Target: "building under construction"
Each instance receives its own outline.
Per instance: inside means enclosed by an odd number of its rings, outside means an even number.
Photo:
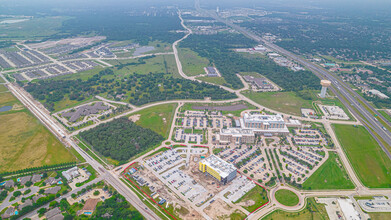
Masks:
[[[229,163],[214,155],[212,155],[207,158],[199,162],[199,169],[201,172],[206,173],[210,175],[216,179],[222,184],[226,184],[231,181],[236,177],[237,170],[235,166],[234,165]]]

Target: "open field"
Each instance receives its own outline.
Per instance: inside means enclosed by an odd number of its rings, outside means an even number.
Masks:
[[[182,64],[184,73],[188,76],[194,76],[202,74],[205,74],[204,67],[208,66],[209,64],[209,60],[205,58],[201,57],[195,52],[191,50],[188,48],[179,48],[178,54]]]
[[[231,105],[233,108],[231,109],[235,109],[243,105],[244,106],[242,107],[247,106],[246,108],[235,110],[222,110],[222,114],[226,115],[227,114],[231,114],[239,117],[241,112],[248,109],[256,109],[256,107],[244,101],[236,101],[238,102],[234,102],[219,104],[207,103],[209,104],[201,103],[185,103],[181,108],[182,111],[189,110],[194,110],[198,111],[202,110],[199,108],[204,107],[209,107],[213,108],[213,107],[217,108],[221,107],[223,108],[227,107],[228,109]]]
[[[123,76],[134,73],[142,74],[153,73],[170,73],[174,75],[174,76],[179,75],[176,65],[174,55],[159,55],[157,56],[145,59],[140,58],[140,59],[113,60],[105,60],[105,62],[109,63],[115,66],[114,71],[117,76]],[[94,72],[99,73],[99,70]],[[141,63],[144,61],[146,63]]]
[[[352,120],[352,117],[350,113],[342,103],[336,98],[330,97],[332,98],[319,99],[317,95],[320,91],[312,90],[305,90],[300,92],[260,92],[246,91],[242,92],[245,96],[260,104],[264,106],[281,112],[298,116],[301,116],[301,108],[310,108],[314,110],[319,115],[323,115],[319,108],[315,103],[320,103],[326,105],[333,105],[341,107]]]
[[[199,78],[199,80],[215,84],[219,85],[223,85],[230,86],[228,85],[227,85],[226,80],[222,77],[211,77],[204,76],[200,77],[197,77],[198,80]]]
[[[1,77],[0,78],[0,83],[5,83],[4,79]]]
[[[151,129],[166,138],[168,137],[177,104],[164,104],[144,109],[132,115],[135,116],[139,115],[138,119],[134,120],[136,124],[142,127]]]
[[[6,87],[4,85],[0,84],[0,93],[3,92],[4,92],[8,91]],[[1,78],[0,77],[0,79],[1,79]]]
[[[289,190],[284,189],[280,189],[275,193],[275,197],[278,202],[283,205],[288,206],[294,206],[298,204],[299,203],[299,199],[296,194]]]
[[[57,138],[53,135],[26,109],[22,105],[11,93],[0,93],[0,106],[4,106],[8,105],[13,106],[12,110],[0,113],[0,172],[7,171],[12,171],[27,168],[61,163],[75,161],[76,159],[61,143]]]
[[[262,205],[268,202],[268,200],[267,191],[261,187],[257,185],[255,187],[248,192],[242,197],[237,201],[234,203],[240,203],[248,201],[250,201],[250,200],[254,202],[254,204],[250,206],[243,206],[247,211],[252,212]]]
[[[391,160],[386,155],[374,139],[365,128],[361,126],[355,127],[351,125],[333,125],[335,131],[338,139],[347,155],[358,176],[365,186],[372,188],[387,188],[391,187]]]
[[[303,188],[306,189],[318,190],[333,189],[354,189],[354,184],[350,180],[345,170],[342,166],[339,158],[335,152],[329,152],[329,157],[325,163],[303,183]]]
[[[9,24],[0,24],[0,39],[2,38],[24,39],[31,40],[46,37],[58,33],[60,28],[65,20],[70,19],[67,17],[63,17],[57,16],[55,17],[38,17],[28,20],[21,22]]]
[[[314,198],[310,198],[307,200],[307,204],[303,211],[295,212],[288,212],[280,210],[277,210],[268,215],[261,219],[266,220],[283,220],[287,219],[292,220],[327,220],[329,219],[325,208],[323,204],[320,204],[316,203]]]
[[[301,115],[300,108],[312,108],[312,100],[305,100],[301,97],[297,96],[295,92],[254,92],[250,91],[250,92],[247,91],[242,93],[247,97],[258,103],[274,110],[294,115]]]
[[[368,213],[371,219],[372,220],[380,220],[391,219],[391,214],[389,211],[388,213],[386,212],[382,213]]]
[[[382,110],[381,110],[378,112],[384,116],[382,117],[386,117],[384,118],[390,122],[391,122],[391,117],[386,111]]]

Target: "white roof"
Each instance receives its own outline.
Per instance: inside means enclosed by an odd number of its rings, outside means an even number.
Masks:
[[[280,122],[284,122],[284,120],[280,114],[275,115],[271,115],[253,114],[251,115],[247,113],[245,113],[243,117],[244,121],[247,122],[254,122],[271,123]]]
[[[254,134],[253,130],[249,129],[233,128],[228,128],[226,129],[222,129],[220,130],[220,134],[229,135],[240,135],[238,136],[247,135],[254,135]]]
[[[232,164],[231,164],[212,154],[207,158],[201,161],[201,163],[206,165],[214,170],[219,173],[219,175],[223,178],[225,178],[230,174],[237,171],[236,167]]]
[[[344,215],[345,219],[350,220],[359,220],[361,219],[358,212],[357,211],[354,207],[352,201],[349,199],[339,199],[337,200],[342,211]]]

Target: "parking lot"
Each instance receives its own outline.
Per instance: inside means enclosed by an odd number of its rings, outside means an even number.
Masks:
[[[319,145],[326,145],[328,144],[326,139],[322,133],[318,130],[312,129],[296,129],[293,138],[295,145],[310,145],[314,146]]]
[[[193,178],[186,174],[182,171],[177,168],[179,167],[175,167],[164,174],[162,174],[162,176],[167,182],[167,183],[171,185],[189,200],[198,206],[203,204],[212,194],[211,194],[201,185],[196,182]]]
[[[220,192],[219,195],[223,195],[224,196],[232,202],[235,202],[245,195],[248,192],[256,186],[254,182],[250,180],[246,177],[242,175],[238,175],[227,188]]]
[[[220,157],[230,163],[233,163],[238,169],[242,174],[246,169],[247,175],[252,176],[252,178],[257,180],[260,179],[264,182],[268,182],[272,175],[272,171],[268,163],[266,163],[264,155],[265,155],[263,148],[254,147],[251,149],[246,146],[241,147],[243,148],[235,147],[229,147],[226,149],[222,150],[219,154]]]
[[[173,150],[168,150],[156,155],[149,159],[145,161],[145,164],[156,172],[161,173],[165,172],[168,168],[172,167],[180,163],[184,162],[184,158],[180,156],[180,155],[177,151]]]
[[[318,154],[317,151],[310,147],[300,147],[299,150],[297,148],[293,148],[289,146],[281,146],[281,148],[277,150],[277,154],[279,155],[280,161],[283,165],[283,170],[287,175],[291,174],[291,180],[300,183],[304,182],[325,160],[324,159],[325,156]],[[318,152],[322,152],[319,149]]]

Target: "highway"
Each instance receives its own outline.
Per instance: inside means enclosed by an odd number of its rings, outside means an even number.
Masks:
[[[58,126],[47,113],[35,105],[36,104],[16,86],[8,82],[7,86],[12,93],[43,123],[47,128],[68,146],[73,147],[86,161],[88,163],[101,175],[106,182],[112,186],[122,195],[126,198],[128,202],[132,205],[144,216],[148,219],[160,219],[157,215],[144,204],[133,191],[120,180],[118,176],[115,175],[107,170],[99,163],[91,157],[83,150],[64,132],[62,128]],[[161,214],[165,215],[164,213]]]
[[[250,38],[258,42],[262,43],[266,46],[283,55],[304,66],[310,70],[321,79],[327,79],[331,81],[334,86],[329,88],[351,112],[355,117],[359,119],[366,128],[376,140],[390,159],[391,159],[391,154],[381,141],[375,134],[375,133],[381,137],[388,146],[391,146],[391,134],[389,130],[384,129],[381,123],[375,119],[375,117],[363,106],[356,100],[358,99],[367,106],[370,106],[365,99],[356,94],[348,85],[329,72],[318,66],[306,60],[301,57],[290,52],[270,42],[265,40],[253,33],[240,26],[236,25],[231,22],[221,18],[213,12],[201,9],[199,5],[199,0],[195,0],[195,5],[197,11],[207,14],[218,21],[222,22]],[[369,108],[384,119],[373,107],[367,107]]]

